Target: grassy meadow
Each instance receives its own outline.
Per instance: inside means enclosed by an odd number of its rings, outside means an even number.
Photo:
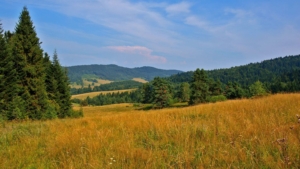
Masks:
[[[72,95],[71,98],[74,99],[74,98],[83,100],[87,98],[88,96],[92,98],[93,97],[95,97],[101,94],[116,93],[130,92],[134,90],[137,90],[135,89],[125,89],[123,90],[104,91],[94,92],[80,94],[76,95]]]
[[[142,83],[146,83],[149,82],[141,78],[133,78],[132,80]]]
[[[300,168],[300,124],[295,114],[300,114],[300,94],[278,94],[261,98],[237,100],[231,100],[223,102],[205,104],[190,107],[143,111],[131,104],[122,104],[97,107],[83,107],[85,117],[78,119],[60,119],[45,121],[0,122],[0,168],[113,168],[117,169],[124,168],[147,168],[151,169],[176,168],[275,168]]]
[[[98,86],[102,84],[108,84],[114,81],[100,79],[98,78],[92,78],[98,81],[97,82],[93,82],[86,80],[88,79],[83,79],[83,87],[87,88],[90,84],[91,88],[95,87],[93,86]],[[82,88],[82,85],[79,85],[75,83],[71,83],[70,87],[72,88],[76,88],[77,89]],[[95,83],[94,84],[94,85],[91,84]]]

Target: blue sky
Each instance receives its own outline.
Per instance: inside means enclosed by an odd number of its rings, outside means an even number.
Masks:
[[[173,1],[167,0],[146,0],[142,1],[134,0],[7,0],[1,0],[0,11],[0,19],[4,29],[13,31],[23,6],[27,6],[39,37],[42,42],[42,48],[51,55],[57,50],[61,64],[65,66],[89,64],[115,64],[126,67],[152,66],[165,69],[176,69],[185,71],[203,68],[207,70],[231,67],[283,56],[300,54],[300,0],[253,0],[249,1],[241,0],[228,0],[224,1],[208,0]]]

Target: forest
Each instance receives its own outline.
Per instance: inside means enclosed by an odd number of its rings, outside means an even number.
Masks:
[[[166,78],[156,77],[148,83],[144,84],[135,91],[128,93],[103,95],[103,94],[93,98],[87,98],[82,101],[77,99],[72,101],[75,103],[82,103],[82,105],[102,105],[120,103],[137,103],[152,104],[153,108],[162,108],[171,106],[177,103],[187,103],[191,105],[202,103],[222,101],[229,99],[235,99],[257,97],[270,94],[290,92],[300,92],[300,55],[288,56],[264,61],[260,63],[252,63],[244,66],[240,66],[227,69],[221,69],[209,71],[197,69],[198,70],[183,73],[179,73]],[[109,100],[108,102],[102,102],[103,98]]]
[[[82,112],[73,110],[72,107],[69,81],[66,70],[60,65],[57,52],[55,50],[51,61],[49,55],[43,52],[40,41],[36,32],[28,10],[25,6],[21,13],[14,32],[6,31],[5,33],[2,27],[2,23],[0,26],[0,105],[0,120],[29,119],[49,119],[71,117],[78,117],[83,116]]]

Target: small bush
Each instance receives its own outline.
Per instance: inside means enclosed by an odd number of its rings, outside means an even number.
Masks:
[[[225,101],[228,99],[223,95],[218,95],[216,96],[212,96],[208,98],[208,101],[211,102],[216,103],[214,102]]]
[[[71,118],[77,118],[85,116],[83,114],[83,110],[81,106],[80,110],[71,110],[70,115]]]

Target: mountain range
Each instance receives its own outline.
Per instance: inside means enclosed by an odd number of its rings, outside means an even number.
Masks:
[[[140,78],[144,79],[148,81],[152,80],[153,78],[157,76],[162,77],[167,77],[176,74],[181,73],[184,71],[176,70],[165,70],[147,66],[135,68],[127,68],[112,64],[108,65],[99,65],[93,64],[95,65],[85,65],[73,66],[67,67],[68,73],[69,78],[71,82],[80,82],[83,76],[87,76],[113,81],[117,81],[130,80],[134,78]]]

